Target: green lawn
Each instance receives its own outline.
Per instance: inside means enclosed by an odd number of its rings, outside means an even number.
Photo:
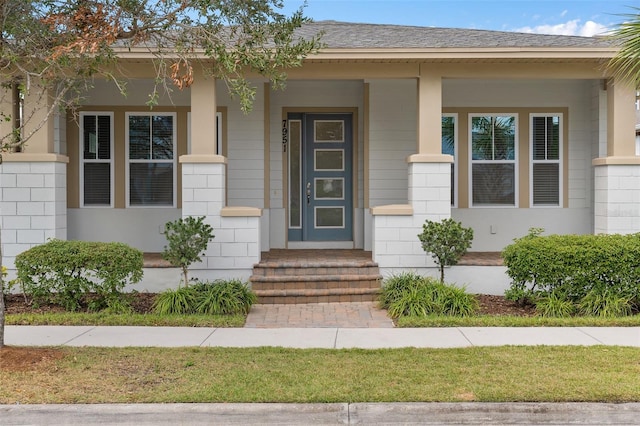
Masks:
[[[114,326],[161,326],[204,327],[243,327],[246,319],[245,315],[174,315],[142,314],[111,314],[99,312],[95,313],[75,312],[56,312],[54,313],[32,313],[12,314],[6,315],[6,325],[13,325],[91,325]]]
[[[230,349],[226,348],[59,348],[62,358],[51,357],[20,371],[12,371],[0,362],[0,404],[49,403],[236,402],[301,402],[464,401],[570,401],[617,402],[640,401],[640,349],[621,347],[487,347],[456,349],[321,350],[269,348]]]
[[[56,312],[54,313],[29,313],[6,315],[6,325],[93,325],[116,326],[174,326],[197,327],[243,327],[246,318],[242,315],[168,315],[146,314],[120,314],[69,312]],[[543,326],[562,327],[583,327],[587,326],[604,327],[625,327],[640,326],[640,315],[615,318],[591,317],[550,318],[538,317],[492,316],[451,317],[447,316],[412,317],[403,317],[397,320],[397,327],[539,327]]]
[[[636,327],[640,326],[640,315],[629,316],[625,317],[580,317],[556,318],[536,316],[532,317],[504,316],[486,316],[453,317],[449,316],[402,317],[397,320],[397,327],[518,327]]]

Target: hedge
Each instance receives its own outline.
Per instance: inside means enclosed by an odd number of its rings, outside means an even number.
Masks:
[[[77,310],[83,297],[91,293],[95,296],[92,303],[93,308],[114,307],[122,303],[121,292],[128,283],[134,284],[140,281],[143,275],[143,253],[122,243],[111,243],[76,241],[66,241],[54,239],[44,244],[36,246],[18,255],[15,260],[18,282],[26,296],[31,298],[35,304],[52,302],[62,304],[67,310]]]
[[[552,294],[560,295],[565,299],[577,302],[589,295],[604,294],[627,298],[636,304],[640,301],[640,234],[620,235],[561,235],[539,236],[537,231],[533,231],[530,235],[516,240],[502,251],[508,275],[512,280],[511,288],[506,292],[512,299],[525,298],[537,295],[548,296]]]

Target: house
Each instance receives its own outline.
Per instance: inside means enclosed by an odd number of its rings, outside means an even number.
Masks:
[[[272,91],[265,81],[253,79],[258,89],[253,111],[245,116],[222,83],[198,74],[192,87],[161,97],[158,106],[150,110],[145,104],[155,75],[149,59],[136,51],[122,52],[120,65],[131,78],[128,98],[123,98],[112,84],[99,80],[87,94],[77,117],[58,114],[33,136],[24,152],[4,155],[2,167],[2,239],[5,261],[10,266],[15,255],[50,238],[125,242],[146,252],[161,252],[165,242],[161,231],[165,222],[184,216],[206,216],[216,236],[194,274],[204,278],[229,277],[248,278],[265,253],[278,249],[361,249],[370,253],[383,275],[403,270],[430,273],[434,266],[416,239],[424,221],[452,217],[475,230],[472,252],[497,252],[533,227],[560,234],[625,233],[640,232],[640,157],[635,155],[635,89],[612,78],[604,66],[616,50],[604,39],[473,30],[360,24],[327,21],[308,24],[301,31],[315,34],[322,29],[327,47],[290,71],[286,91]]]

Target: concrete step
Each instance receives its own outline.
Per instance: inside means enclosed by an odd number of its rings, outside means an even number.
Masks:
[[[363,302],[376,301],[381,288],[334,288],[332,289],[292,289],[256,290],[255,292],[258,297],[258,303],[263,304],[292,304],[315,303]]]
[[[375,275],[380,273],[377,264],[356,265],[348,263],[335,265],[320,265],[311,263],[305,266],[297,265],[276,265],[270,266],[263,264],[258,264],[254,266],[253,273],[253,277],[288,276],[306,276],[329,275],[333,276],[338,275]]]
[[[382,279],[378,266],[365,252],[347,251],[321,251],[275,251],[269,255],[263,256],[264,260],[254,266],[253,274],[250,278],[252,288],[258,297],[258,303],[317,303],[374,301],[379,293]]]

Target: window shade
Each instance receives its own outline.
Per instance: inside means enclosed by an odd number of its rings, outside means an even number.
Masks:
[[[90,163],[88,162],[84,164],[83,188],[84,206],[109,206],[111,203],[111,170],[110,163]]]
[[[173,202],[174,176],[172,163],[130,163],[129,185],[130,193],[130,205],[135,206],[172,206]]]
[[[515,205],[515,164],[473,164],[472,169],[472,179],[473,201],[474,205]]]
[[[559,164],[552,164],[541,163],[533,165],[533,203],[536,205],[559,205]]]
[[[532,201],[533,205],[560,206],[560,182],[561,173],[560,154],[560,116],[554,115],[549,116],[535,116],[531,118],[532,152],[532,180],[531,185]]]

